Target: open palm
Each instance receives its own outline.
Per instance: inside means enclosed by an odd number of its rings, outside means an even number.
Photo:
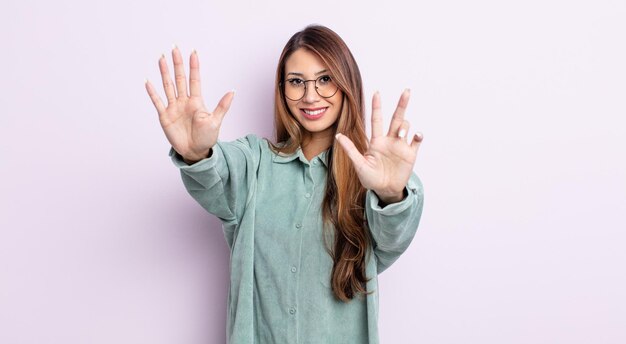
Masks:
[[[371,127],[372,133],[367,152],[361,154],[350,139],[344,135],[337,133],[337,139],[352,161],[362,185],[366,188],[374,191],[382,200],[398,201],[411,175],[418,151],[423,137],[418,133],[413,136],[410,142],[407,142],[406,136],[410,123],[404,119],[404,115],[410,95],[410,90],[405,90],[401,96],[391,121],[388,133],[383,135],[383,124],[380,101],[380,96],[378,92],[373,95],[372,106]]]
[[[158,113],[161,126],[168,140],[174,149],[188,161],[197,161],[207,157],[211,147],[217,142],[220,127],[224,116],[228,110],[235,92],[230,92],[224,95],[213,112],[208,111],[201,96],[201,86],[198,56],[196,50],[190,55],[190,71],[189,94],[187,90],[187,82],[182,57],[177,47],[173,47],[172,56],[174,64],[175,84],[170,77],[165,56],[161,56],[159,60],[159,67],[167,100],[167,106],[164,105],[150,82],[146,80],[146,89]]]

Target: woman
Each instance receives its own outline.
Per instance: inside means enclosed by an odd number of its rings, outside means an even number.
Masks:
[[[408,247],[418,227],[423,205],[422,184],[412,169],[423,136],[416,134],[407,142],[408,123],[403,116],[410,96],[407,89],[401,96],[387,134],[383,133],[379,93],[374,94],[372,105],[372,136],[369,142],[365,133],[362,81],[356,62],[343,40],[333,31],[323,26],[311,25],[291,37],[281,54],[276,73],[275,107],[276,144],[252,134],[231,142],[218,141],[218,134],[222,121],[232,102],[234,91],[224,95],[213,112],[208,111],[201,98],[198,53],[191,53],[189,95],[181,56],[176,46],[172,51],[175,73],[175,86],[171,81],[164,56],[160,57],[159,64],[168,104],[164,106],[151,83],[146,82],[146,88],[159,114],[160,123],[171,145],[170,156],[179,169],[187,191],[208,211],[222,220],[224,233],[231,252],[227,331],[229,343],[378,343],[377,323],[378,307],[377,275],[391,265]]]

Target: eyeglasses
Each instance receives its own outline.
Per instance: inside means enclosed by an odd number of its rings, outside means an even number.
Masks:
[[[316,79],[306,80],[298,78],[290,78],[279,84],[284,87],[284,93],[287,98],[293,101],[297,101],[301,99],[305,96],[308,82],[313,81],[315,82],[315,90],[322,98],[329,98],[335,95],[338,90],[338,86],[332,81],[331,77],[327,75],[323,75]]]

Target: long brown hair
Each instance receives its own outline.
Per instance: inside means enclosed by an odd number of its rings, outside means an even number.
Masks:
[[[362,186],[352,162],[335,139],[327,154],[329,171],[322,208],[324,231],[323,236],[326,249],[334,261],[331,279],[332,290],[338,299],[347,302],[359,293],[367,294],[366,285],[368,279],[366,273],[366,261],[371,243],[364,212],[365,194],[367,190]],[[350,138],[360,152],[366,152],[368,141],[365,133],[364,110],[364,101],[361,74],[354,58],[344,41],[331,29],[318,25],[310,25],[291,37],[284,48],[280,57],[276,73],[275,106],[275,138],[278,145],[270,144],[274,151],[292,153],[301,145],[304,129],[290,112],[284,96],[281,83],[284,79],[286,61],[296,49],[303,48],[319,56],[329,70],[335,82],[343,93],[342,108],[338,119],[333,125],[335,129]],[[333,249],[329,247],[326,232],[330,230],[329,224],[333,225],[335,229]]]

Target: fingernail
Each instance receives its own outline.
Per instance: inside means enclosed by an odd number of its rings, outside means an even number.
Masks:
[[[337,138],[338,140],[340,133],[337,133],[335,136],[336,140]]]
[[[197,54],[197,50],[194,48],[192,51],[193,54]]]
[[[177,45],[175,44],[176,43],[172,44],[172,50],[173,50],[177,49]]]
[[[420,142],[423,138],[423,137],[422,133],[419,133],[419,132],[415,134],[415,136]]]
[[[406,136],[406,131],[405,129],[401,129],[398,134],[398,135],[400,138],[404,138],[405,134]]]
[[[411,91],[411,89],[410,88],[406,88],[407,92],[410,93]]]
[[[159,58],[159,60],[163,58],[165,58],[165,54],[163,53],[162,53]]]
[[[236,91],[237,90],[233,88],[231,91],[233,93],[233,97],[235,95]]]
[[[145,77],[144,84],[147,84],[148,83],[148,79],[146,78]]]

